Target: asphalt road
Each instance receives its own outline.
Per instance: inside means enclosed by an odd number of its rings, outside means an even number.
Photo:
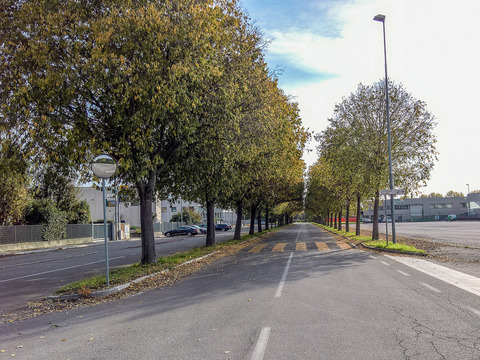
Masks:
[[[105,273],[105,256],[104,243],[100,242],[92,245],[71,247],[62,249],[45,250],[29,252],[20,255],[0,257],[0,314],[3,314],[36,298],[52,295],[54,291],[64,285],[87,277]],[[141,244],[139,240],[109,242],[109,266],[112,270],[117,267],[138,262],[141,257]],[[193,237],[177,236],[170,238],[156,238],[156,250],[157,256],[163,256],[205,245],[205,236],[198,235]],[[216,236],[216,242],[220,243],[233,239],[234,231],[217,231]],[[241,232],[247,232],[248,228],[244,227]]]
[[[395,223],[396,229],[396,234],[418,239],[427,239],[442,243],[466,246],[480,247],[480,221],[455,221],[453,222],[439,221],[433,222],[400,222]],[[372,230],[373,224],[361,224],[361,230]],[[386,229],[385,223],[379,223],[379,231],[384,234]],[[391,223],[388,223],[388,231],[390,237],[392,233]]]
[[[277,359],[480,359],[480,288],[479,279],[463,277],[439,266],[432,272],[430,262],[409,258],[374,255],[347,247],[311,224],[296,224],[279,231],[264,241],[264,247],[248,248],[234,256],[226,258],[170,287],[150,291],[111,303],[41,316],[20,322],[0,324],[0,346],[6,356],[24,359],[249,359],[255,360]]]

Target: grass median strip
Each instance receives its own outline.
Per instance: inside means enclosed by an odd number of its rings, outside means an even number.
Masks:
[[[395,250],[401,252],[412,253],[425,254],[424,250],[416,248],[415,246],[403,244],[397,241],[396,245],[391,242],[389,242],[387,246],[386,240],[377,240],[373,241],[371,236],[359,235],[358,236],[354,233],[350,232],[347,232],[343,230],[339,231],[332,227],[319,224],[314,224],[320,227],[335,234],[348,238],[356,242],[361,243],[367,246],[382,249]]]
[[[384,249],[396,250],[404,252],[406,252],[424,254],[425,252],[424,250],[418,249],[413,246],[411,246],[399,243],[394,244],[390,242],[387,245],[386,241],[380,240],[378,241],[368,241],[364,243],[367,246]]]

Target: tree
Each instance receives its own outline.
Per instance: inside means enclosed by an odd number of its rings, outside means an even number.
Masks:
[[[1,148],[0,157],[0,225],[12,225],[13,223],[22,221],[27,208],[28,196],[28,180],[27,171],[28,165],[23,156],[17,144],[9,139],[3,139],[0,144]]]
[[[180,222],[183,216],[183,222],[189,224],[193,224],[200,223],[202,219],[202,215],[198,212],[196,211],[192,208],[187,207],[182,209],[182,213],[173,215],[171,219],[170,218],[170,222]]]
[[[330,132],[337,136],[347,130],[349,140],[347,145],[358,154],[358,158],[363,164],[362,182],[366,183],[375,199],[373,232],[372,239],[378,239],[378,222],[379,190],[388,186],[389,168],[387,137],[387,128],[385,98],[385,81],[380,81],[371,86],[359,85],[357,91],[335,106],[334,115],[330,122],[329,129],[324,134]],[[425,185],[425,181],[429,178],[437,153],[435,148],[436,138],[432,131],[436,125],[434,116],[429,113],[425,103],[412,97],[403,87],[389,80],[390,124],[392,151],[392,163],[394,182],[395,186],[405,189],[407,193],[415,193],[421,185]],[[332,142],[337,151],[341,145],[342,140]]]
[[[66,237],[66,225],[68,221],[67,213],[58,209],[53,199],[49,198],[45,198],[43,199],[37,199],[32,201],[29,205],[29,209],[25,217],[26,223],[33,225],[43,225],[42,230],[42,236],[43,240],[48,241],[62,239]]]
[[[166,0],[79,2],[72,0],[59,1],[49,0],[19,2],[12,0],[6,0],[0,27],[2,38],[2,50],[0,64],[2,123],[17,129],[19,135],[30,142],[47,160],[80,170],[88,178],[88,164],[97,153],[106,152],[118,160],[117,176],[122,184],[134,186],[137,190],[141,208],[142,248],[141,263],[153,263],[156,259],[151,207],[157,191],[157,183],[167,184],[172,178],[168,168],[177,162],[195,140],[198,129],[212,125],[204,122],[204,112],[197,109],[218,95],[205,86],[221,78],[219,59],[228,55],[222,47],[232,39],[240,11],[235,1],[211,0]]]
[[[464,197],[466,196],[462,193],[464,192],[458,192],[452,190],[448,191],[445,195],[445,197]]]
[[[80,201],[78,198],[78,189],[74,184],[74,176],[65,169],[51,165],[47,165],[42,167],[37,166],[37,170],[34,177],[33,187],[32,191],[35,199],[52,199],[57,209],[66,213],[68,223],[74,224],[81,223],[88,223],[90,220],[90,212],[88,203],[84,200]]]
[[[442,198],[444,197],[441,193],[437,193],[433,192],[429,194],[424,194],[420,195],[420,198]]]

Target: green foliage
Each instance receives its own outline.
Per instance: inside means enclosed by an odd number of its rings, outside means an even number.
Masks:
[[[315,137],[320,143],[318,150],[322,166],[329,169],[313,178],[308,182],[322,184],[324,191],[330,192],[332,197],[337,199],[337,203],[330,198],[321,206],[322,210],[347,205],[354,196],[375,197],[374,219],[378,217],[379,190],[388,187],[389,179],[388,129],[386,119],[385,82],[381,81],[369,86],[359,85],[356,92],[345,98],[335,106],[333,118],[329,119],[329,127]],[[435,145],[436,139],[433,130],[436,125],[434,116],[429,113],[425,103],[412,97],[402,86],[389,80],[390,122],[392,166],[393,178],[395,187],[405,189],[406,193],[414,194],[429,179],[437,154]],[[373,238],[378,238],[378,223],[374,220]],[[309,197],[320,189],[319,185],[312,185]],[[314,203],[319,198],[308,200],[309,207],[316,211]]]
[[[33,191],[35,199],[51,199],[57,209],[66,213],[68,223],[74,224],[90,222],[90,211],[88,203],[84,200],[78,200],[78,190],[74,185],[74,178],[63,174],[63,169],[50,165],[38,169],[35,175],[34,189]]]
[[[377,248],[389,249],[401,251],[406,252],[410,252],[423,254],[426,252],[425,251],[421,249],[417,249],[416,247],[398,243],[396,244],[391,243],[390,241],[388,245],[387,245],[386,241],[369,241],[365,243],[365,245],[370,246]]]
[[[28,197],[28,189],[29,181],[27,171],[28,167],[28,163],[20,145],[16,141],[11,139],[12,134],[3,132],[0,128],[0,225],[10,225],[15,222],[22,222],[27,205]]]
[[[451,190],[449,191],[445,194],[445,197],[465,197],[465,196],[462,192],[458,192]]]
[[[280,202],[291,195],[291,188],[299,189],[304,165],[300,158],[307,135],[301,126],[297,106],[278,88],[276,80],[270,77],[262,53],[265,43],[236,0],[144,0],[109,0],[97,2],[34,0],[21,1],[5,0],[0,26],[3,47],[0,53],[0,84],[1,127],[14,129],[29,149],[35,149],[36,163],[56,163],[82,173],[85,180],[89,178],[88,164],[97,153],[106,152],[118,160],[117,175],[119,182],[136,191],[141,207],[142,229],[142,263],[154,262],[156,255],[150,203],[160,194],[186,195],[187,199],[215,202],[238,198],[238,194],[247,194],[254,201],[264,201],[268,197]],[[255,166],[249,166],[250,158]]]
[[[201,222],[202,220],[202,215],[198,212],[192,208],[186,207],[182,209],[182,214],[177,214],[173,215],[171,219],[170,218],[170,222],[180,222],[182,218],[183,214],[183,222],[189,224],[196,224]]]
[[[55,203],[52,199],[38,199],[32,201],[26,214],[25,219],[29,224],[34,225],[41,224],[43,225],[42,232],[42,238],[46,241],[58,240],[66,237],[66,225],[68,221],[67,213],[58,209]]]
[[[422,194],[421,193],[420,198],[441,198],[445,197],[440,193],[437,193],[433,192],[429,194]]]
[[[77,201],[70,207],[70,211],[68,213],[68,223],[71,224],[82,224],[89,223],[91,222],[90,213],[90,209],[87,201],[84,199],[85,200]]]

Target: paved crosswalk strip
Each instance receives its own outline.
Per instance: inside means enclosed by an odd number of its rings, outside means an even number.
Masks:
[[[330,249],[326,243],[322,242],[315,242],[316,245],[318,250],[323,251],[329,251]]]
[[[250,253],[258,253],[262,251],[267,252],[273,252],[296,251],[305,251],[314,249],[318,251],[327,251],[338,250],[339,247],[342,250],[346,250],[351,249],[350,245],[342,241],[336,241],[336,242],[328,244],[324,242],[316,242],[312,243],[302,242],[296,242],[293,250],[293,243],[276,243],[272,248],[266,243],[257,244],[248,251]]]
[[[306,243],[304,242],[297,242],[296,245],[296,250],[299,251],[306,251],[307,249]]]
[[[284,249],[287,244],[285,243],[280,243],[276,244],[272,250],[273,251],[284,251]]]

